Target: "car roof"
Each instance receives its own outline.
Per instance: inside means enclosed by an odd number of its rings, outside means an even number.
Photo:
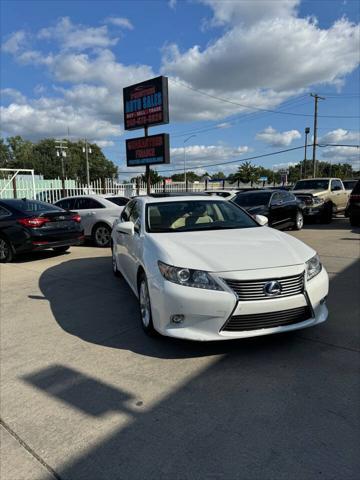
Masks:
[[[139,200],[144,203],[166,203],[171,202],[190,201],[194,202],[199,201],[214,201],[214,198],[210,197],[207,195],[196,196],[186,195],[185,196],[167,197],[159,197],[143,196],[139,196],[135,198]],[[220,197],[216,197],[215,201],[221,201],[226,202],[225,198]]]
[[[271,194],[277,191],[282,192],[284,191],[280,189],[278,190],[262,189],[258,189],[256,190],[242,191],[238,192],[237,191],[238,195],[245,194],[250,195],[257,194],[260,192],[271,193]]]
[[[58,200],[56,203],[59,201],[70,199],[83,198],[90,198],[98,200],[106,200],[106,197],[101,195],[93,194],[78,194],[80,195],[76,195],[64,197]],[[108,195],[109,197],[111,196],[109,195]]]

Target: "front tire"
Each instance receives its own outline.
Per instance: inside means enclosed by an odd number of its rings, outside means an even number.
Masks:
[[[110,246],[111,236],[111,229],[107,224],[103,223],[99,223],[93,228],[92,237],[93,244],[97,247],[101,248],[105,248]]]
[[[114,247],[112,247],[112,269],[114,276],[119,277],[121,277],[121,275],[120,271],[119,271],[117,266],[115,253],[114,251]]]
[[[354,227],[359,227],[360,225],[360,216],[355,216],[355,215],[350,213],[349,220],[350,218],[350,225]]]
[[[328,224],[329,224],[332,222],[333,212],[333,208],[332,204],[329,203],[324,206],[324,210],[321,216],[321,223]]]
[[[304,219],[303,215],[301,211],[298,211],[295,218],[295,224],[294,222],[293,230],[301,230],[303,227],[304,223]]]
[[[4,237],[0,236],[0,263],[8,263],[12,261],[14,257],[12,246],[9,240],[8,240]]]
[[[64,253],[69,250],[70,246],[63,246],[61,247],[54,247],[53,250],[57,253]]]
[[[157,334],[156,329],[155,331],[152,318],[151,307],[151,303],[150,298],[146,276],[144,272],[140,275],[139,286],[139,298],[140,316],[143,329],[147,335],[152,336],[156,336]]]

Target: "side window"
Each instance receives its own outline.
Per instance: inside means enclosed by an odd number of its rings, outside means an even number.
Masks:
[[[78,197],[80,198],[76,198],[75,203],[75,207],[74,207],[76,210],[93,209],[105,208],[101,203],[94,199],[86,197]]]
[[[75,203],[74,199],[64,199],[66,200],[62,200],[56,203],[56,207],[57,206],[66,210],[70,210],[74,209],[74,205]]]
[[[342,183],[338,180],[332,180],[331,185],[331,189],[332,191],[341,190],[343,189]]]
[[[134,206],[131,211],[130,214],[129,220],[133,222],[134,224],[139,223],[140,215],[140,207],[139,202],[135,202]]]
[[[12,215],[12,213],[8,211],[8,210],[1,206],[0,207],[0,219],[7,217]]]
[[[280,193],[280,200],[285,203],[285,202],[289,202],[293,199],[289,198],[289,197],[288,193],[285,191],[281,192]]]
[[[123,221],[129,221],[130,217],[130,213],[136,202],[137,201],[133,200],[129,202],[128,202],[126,206],[122,212],[120,218]]]
[[[281,195],[277,192],[273,194],[271,200],[271,205],[274,205],[279,203],[281,199],[280,196]]]

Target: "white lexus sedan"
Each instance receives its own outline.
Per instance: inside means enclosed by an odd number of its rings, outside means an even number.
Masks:
[[[186,196],[169,198],[138,197],[128,203],[113,228],[111,241],[113,270],[116,275],[122,274],[139,300],[142,324],[148,334],[158,334],[192,340],[225,340],[271,334],[309,327],[325,321],[328,313],[325,301],[328,293],[328,276],[315,251],[305,244],[289,235],[266,226],[266,217],[258,216],[254,219],[238,206],[218,197],[201,196],[197,197]]]

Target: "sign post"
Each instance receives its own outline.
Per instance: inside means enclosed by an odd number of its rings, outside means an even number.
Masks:
[[[147,194],[151,194],[150,165],[155,164],[170,163],[169,146],[169,134],[148,135],[148,127],[169,123],[168,92],[168,77],[160,76],[155,78],[123,88],[124,126],[125,130],[132,130],[144,128],[144,137],[126,140],[126,148],[127,166],[140,166],[144,165],[146,169]]]

